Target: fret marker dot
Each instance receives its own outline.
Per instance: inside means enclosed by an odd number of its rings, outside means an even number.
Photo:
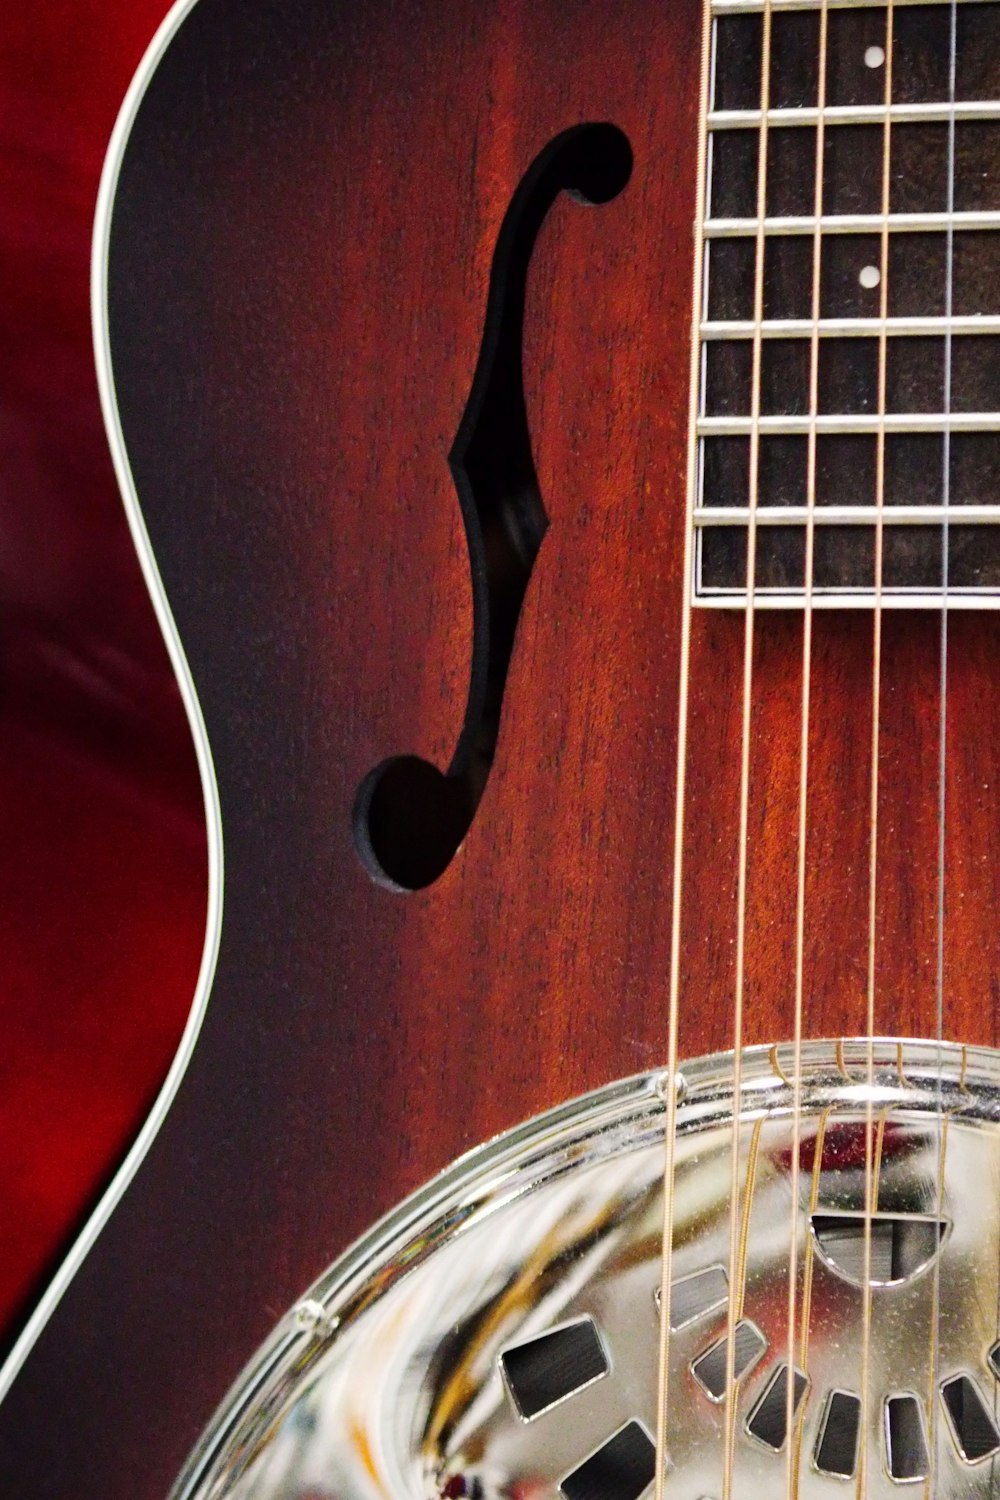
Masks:
[[[867,48],[864,55],[864,60],[867,67],[874,70],[882,67],[885,61],[885,51],[881,46],[873,45]]]
[[[881,280],[881,273],[877,266],[869,264],[863,267],[860,272],[858,279],[861,286],[866,289],[873,289],[878,286]]]

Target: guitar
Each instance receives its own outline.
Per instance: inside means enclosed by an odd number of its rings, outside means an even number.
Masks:
[[[186,0],[169,16],[127,99],[104,174],[94,257],[98,359],[112,451],[199,745],[210,828],[213,918],[185,1073],[144,1160],[47,1319],[8,1366],[0,1422],[0,1486],[17,1497],[539,1497],[592,1500],[751,1495],[992,1495],[999,1438],[995,859],[998,558],[995,232],[1000,223],[1000,7],[978,0],[869,6],[837,0],[650,0],[342,5],[314,0]]]

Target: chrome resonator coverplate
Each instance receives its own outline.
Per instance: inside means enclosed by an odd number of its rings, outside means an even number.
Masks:
[[[995,1495],[1000,1471],[1000,1054],[928,1042],[878,1040],[870,1089],[866,1042],[808,1043],[801,1052],[801,1110],[795,1123],[791,1047],[748,1049],[735,1111],[731,1054],[685,1064],[677,1119],[667,1492],[671,1500],[718,1500],[722,1492],[733,1119],[738,1121],[741,1185],[748,1190],[745,1285],[734,1344],[736,1387],[732,1494],[762,1500],[787,1486],[787,1382],[793,1381],[792,1461],[801,1497],[850,1494],[861,1476],[872,1500],[918,1485],[937,1500]],[[405,1203],[337,1263],[278,1327],[233,1390],[174,1489],[178,1500],[640,1500],[653,1478],[665,1125],[662,1074],[620,1082],[551,1112],[470,1154]],[[788,1339],[788,1279],[794,1234],[798,1327]],[[864,1233],[867,1160],[873,1167],[872,1230]],[[798,1200],[792,1212],[792,1162],[798,1149]]]

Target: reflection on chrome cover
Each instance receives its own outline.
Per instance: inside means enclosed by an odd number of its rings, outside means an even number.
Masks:
[[[238,1386],[177,1487],[176,1500],[458,1500],[512,1496],[551,1500],[601,1493],[608,1500],[638,1500],[654,1478],[664,1114],[658,1076],[647,1076],[603,1090],[525,1126],[467,1158],[411,1200],[336,1265],[280,1327]],[[765,1497],[788,1471],[786,1412],[793,1405],[793,1455],[802,1496],[820,1496],[865,1465],[868,1495],[882,1498],[926,1474],[934,1452],[937,1496],[986,1496],[1000,1437],[993,1416],[998,1378],[993,1365],[1000,1235],[1000,1060],[995,1054],[927,1043],[879,1041],[869,1093],[864,1042],[803,1048],[802,1115],[795,1128],[788,1049],[745,1052],[739,1130],[747,1209],[746,1255],[733,1361],[736,1385],[734,1494]],[[679,1111],[668,1439],[671,1500],[719,1495],[724,1448],[724,1379],[730,1285],[731,1057],[689,1064]],[[866,1148],[876,1153],[869,1247],[864,1251]],[[865,1253],[871,1318],[867,1377],[862,1376]],[[798,1324],[788,1338],[788,1271],[795,1264]],[[799,1196],[792,1213],[790,1167],[797,1148]],[[865,1146],[869,1099],[875,1135]]]

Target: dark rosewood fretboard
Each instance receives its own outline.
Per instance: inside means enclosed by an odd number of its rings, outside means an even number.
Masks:
[[[746,596],[748,519],[757,518],[755,597],[759,604],[790,604],[803,597],[806,522],[814,505],[816,603],[864,605],[873,600],[876,516],[883,505],[883,600],[888,605],[935,603],[945,583],[953,603],[992,605],[1000,588],[1000,143],[1000,5],[973,0],[947,4],[829,5],[812,4],[715,0],[709,131],[699,475],[696,497],[696,598],[703,603],[740,604]],[[759,391],[755,413],[752,388],[755,340],[759,340]],[[814,339],[819,354],[815,398],[811,400],[810,361]],[[759,165],[766,170],[763,225],[758,222]],[[763,254],[762,299],[755,300],[757,255]],[[770,29],[769,68],[762,68],[764,26]],[[809,484],[809,434],[815,443],[814,484]],[[818,305],[814,305],[812,271],[818,254]],[[750,455],[757,442],[756,484]]]

